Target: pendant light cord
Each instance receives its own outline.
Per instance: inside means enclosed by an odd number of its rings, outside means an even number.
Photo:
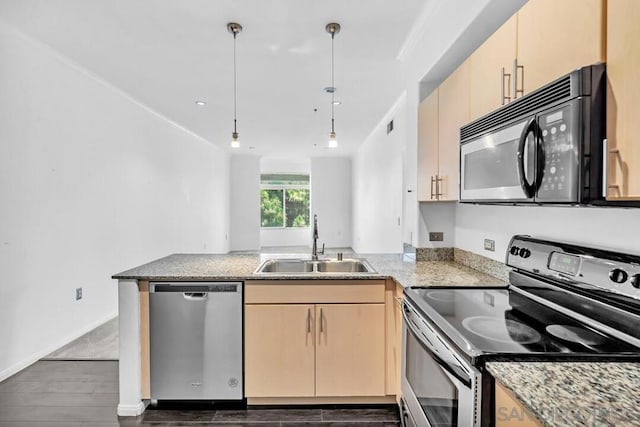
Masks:
[[[234,133],[237,133],[237,82],[236,59],[236,40],[237,34],[234,30],[233,35],[234,39],[233,54],[234,76]]]
[[[334,42],[335,32],[331,32],[331,58],[332,56],[331,65],[331,72],[332,80],[331,85],[333,90],[332,91],[331,115],[331,130],[333,134],[335,132],[334,125],[334,111],[335,93],[336,87],[335,89],[334,74]]]

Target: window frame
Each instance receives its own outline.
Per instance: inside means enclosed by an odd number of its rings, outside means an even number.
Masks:
[[[309,220],[311,216],[311,210],[310,203],[311,195],[310,174],[301,173],[296,175],[304,175],[310,178],[307,185],[295,184],[262,184],[262,175],[272,175],[275,173],[261,173],[261,177],[260,190],[282,190],[283,192],[282,198],[283,218],[283,226],[278,226],[266,227],[262,226],[262,221],[260,221],[260,230],[275,230],[298,229],[308,229],[312,226],[309,224],[303,227],[287,227],[286,224],[287,215],[286,204],[286,190],[292,189],[307,190],[309,193]],[[286,173],[280,173],[284,175]]]

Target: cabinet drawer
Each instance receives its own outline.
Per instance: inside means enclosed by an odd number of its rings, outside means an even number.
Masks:
[[[266,280],[264,281],[245,281],[245,304],[289,304],[300,303],[304,304],[327,303],[385,303],[385,280],[280,280],[276,281]]]

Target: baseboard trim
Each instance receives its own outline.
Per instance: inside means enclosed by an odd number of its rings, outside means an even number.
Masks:
[[[24,369],[56,350],[64,346],[101,325],[113,319],[118,316],[118,312],[114,312],[100,319],[64,338],[57,343],[46,348],[28,357],[1,371],[0,372],[0,381],[3,381]]]
[[[131,405],[119,404],[117,407],[117,415],[123,417],[134,417],[140,415],[144,412],[145,408],[145,403],[141,401],[136,405]]]
[[[347,397],[251,397],[247,398],[248,405],[312,405],[335,404],[391,404],[396,403],[396,396],[392,395],[386,396]]]

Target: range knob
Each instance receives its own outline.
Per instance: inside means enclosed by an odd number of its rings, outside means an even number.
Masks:
[[[627,280],[628,276],[628,275],[624,270],[618,269],[617,268],[610,271],[609,276],[610,280],[616,283],[623,283]]]
[[[632,276],[630,281],[631,285],[635,288],[640,289],[640,274],[636,274]]]
[[[510,253],[513,255],[517,255],[521,249],[516,246],[512,246],[510,249]]]
[[[528,258],[531,254],[530,250],[525,248],[521,248],[519,252],[519,256],[523,258]]]

